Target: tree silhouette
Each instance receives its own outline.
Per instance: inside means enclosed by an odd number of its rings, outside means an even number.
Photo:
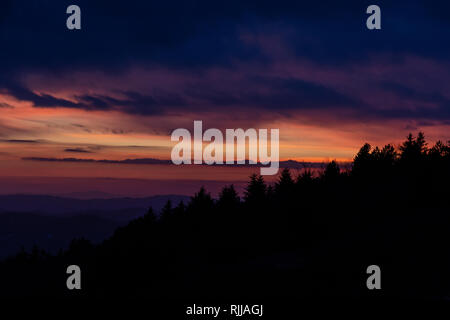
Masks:
[[[340,176],[340,170],[339,166],[335,160],[333,160],[327,165],[323,174],[323,179],[328,182],[335,182]]]
[[[240,203],[240,199],[232,183],[230,186],[225,186],[220,193],[219,198],[217,203],[219,207],[226,209],[232,210],[238,207]]]
[[[368,172],[368,169],[370,169],[372,160],[371,148],[371,144],[365,143],[361,148],[357,154],[354,158],[353,162],[352,173],[355,176],[363,176],[361,177],[367,176]]]
[[[417,138],[414,138],[411,133],[407,136],[407,140],[400,146],[401,155],[400,160],[406,161],[410,163],[414,163],[423,159],[427,152],[427,144],[425,140],[424,132],[419,132]]]
[[[285,195],[293,190],[294,182],[291,175],[290,171],[288,168],[284,168],[281,172],[280,176],[278,180],[275,185],[275,193],[279,195]]]
[[[250,181],[245,191],[245,195],[244,199],[247,204],[262,204],[264,201],[266,194],[267,187],[264,181],[264,178],[260,175],[258,175],[254,174],[250,176]]]

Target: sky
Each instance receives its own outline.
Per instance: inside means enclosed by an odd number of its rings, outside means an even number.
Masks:
[[[445,1],[202,1],[128,1],[3,0],[0,6],[0,177],[101,177],[159,179],[158,170],[128,165],[72,162],[61,164],[41,160],[68,158],[78,159],[117,160],[146,158],[169,159],[173,144],[169,134],[178,127],[193,130],[193,120],[203,120],[203,128],[280,128],[280,156],[282,160],[292,159],[307,161],[351,160],[363,143],[398,145],[409,132],[423,131],[430,141],[449,140],[450,114],[450,5]],[[81,8],[82,30],[66,29],[66,7],[75,3]],[[381,30],[368,30],[366,8],[373,3],[381,7]],[[222,177],[220,173],[186,170],[164,171],[165,176],[192,178],[193,174]]]

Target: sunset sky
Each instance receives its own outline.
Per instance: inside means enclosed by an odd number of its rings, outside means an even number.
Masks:
[[[93,1],[7,0],[0,3],[0,177],[107,177],[137,179],[195,179],[202,175],[210,179],[231,181],[236,178],[232,173],[194,169],[149,169],[142,165],[138,166],[72,162],[64,163],[24,160],[31,157],[122,160],[141,158],[170,159],[171,146],[170,135],[175,128],[193,129],[193,120],[202,120],[204,128],[280,128],[280,156],[282,160],[291,159],[309,161],[350,160],[365,141],[375,145],[400,143],[409,132],[424,131],[430,141],[450,139],[450,5],[443,1],[376,1],[382,12],[382,30],[366,29],[366,9],[373,1],[182,1]],[[82,31],[69,31],[66,27],[66,7],[71,4],[79,4],[82,14]],[[22,183],[22,187],[0,190],[5,193],[40,189]]]

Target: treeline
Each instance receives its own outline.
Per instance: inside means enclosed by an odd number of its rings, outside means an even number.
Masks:
[[[421,132],[416,138],[411,135],[397,148],[391,145],[380,148],[365,144],[356,155],[351,170],[341,170],[335,161],[330,162],[321,173],[305,169],[295,176],[289,169],[282,170],[276,183],[269,186],[260,175],[252,175],[242,199],[232,185],[224,187],[217,200],[203,188],[186,204],[168,202],[158,215],[150,208],[147,214],[119,229],[99,246],[82,239],[75,239],[68,249],[52,256],[36,248],[30,253],[24,251],[0,264],[1,295],[75,296],[104,297],[108,296],[189,298],[200,297],[253,297],[364,296],[378,294],[367,290],[365,283],[367,266],[377,263],[385,272],[383,278],[383,294],[388,296],[443,297],[450,292],[450,279],[445,270],[450,270],[450,207],[448,202],[450,169],[450,144],[439,142],[429,147]],[[66,287],[66,267],[75,264],[82,269],[82,291],[69,291]]]

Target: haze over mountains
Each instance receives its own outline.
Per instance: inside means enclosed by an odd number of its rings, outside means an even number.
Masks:
[[[51,253],[55,253],[60,249],[66,249],[72,239],[83,237],[95,243],[101,241],[111,235],[117,227],[124,225],[129,221],[146,213],[151,206],[158,213],[169,199],[175,204],[188,201],[190,197],[178,195],[155,196],[143,198],[80,199],[41,195],[1,195],[0,200],[0,258],[17,253],[22,247],[26,250],[30,250],[35,245]]]
[[[92,159],[68,157],[64,158],[35,157],[23,157],[22,160],[32,161],[51,162],[73,162],[96,163],[119,164],[134,164],[157,165],[174,165],[171,160],[165,160],[150,158],[146,158],[126,159],[122,160]],[[279,161],[279,167],[282,168],[298,169],[309,168],[324,168],[325,166],[324,162],[310,162],[290,160]],[[241,167],[245,166],[252,167],[264,166],[260,164],[250,164],[247,159],[245,164],[211,164],[214,166],[237,166]],[[348,163],[343,163],[345,167]]]
[[[142,198],[134,198],[128,197],[104,199],[80,199],[69,197],[63,197],[43,195],[31,195],[19,194],[17,195],[0,195],[0,212],[26,212],[37,213],[45,215],[65,216],[81,214],[90,214],[102,216],[107,215],[114,220],[119,220],[136,217],[130,212],[135,212],[135,215],[144,214],[149,207],[153,207],[154,210],[159,211],[169,199],[174,203],[188,200],[190,197],[178,195],[160,195]],[[123,217],[119,212],[129,211],[131,215]]]
[[[193,195],[202,186],[215,197],[223,186],[233,183],[238,193],[242,196],[246,184],[246,180],[252,171],[249,165],[214,166],[218,169],[192,166],[195,170],[215,170],[202,176],[182,177],[175,174],[173,180],[145,179],[103,178],[99,177],[88,178],[54,177],[5,177],[0,190],[0,216],[0,258],[18,252],[22,246],[28,251],[35,245],[54,254],[60,249],[67,247],[73,238],[83,237],[97,243],[109,236],[119,226],[124,225],[129,221],[145,214],[150,206],[158,213],[170,198],[174,206],[181,201],[187,203],[190,197],[185,194]],[[178,169],[176,165],[161,165],[145,159],[134,159],[131,163],[127,161],[119,166],[150,165],[140,171],[151,177],[168,168]],[[321,170],[323,164],[289,160],[280,162],[280,166],[300,170],[307,168],[314,170]],[[88,159],[88,163],[104,166],[118,165],[118,163],[100,162]],[[220,180],[211,180],[211,172],[221,172]],[[74,159],[60,159],[56,163],[64,163],[78,160]],[[266,177],[269,182],[277,177]]]

